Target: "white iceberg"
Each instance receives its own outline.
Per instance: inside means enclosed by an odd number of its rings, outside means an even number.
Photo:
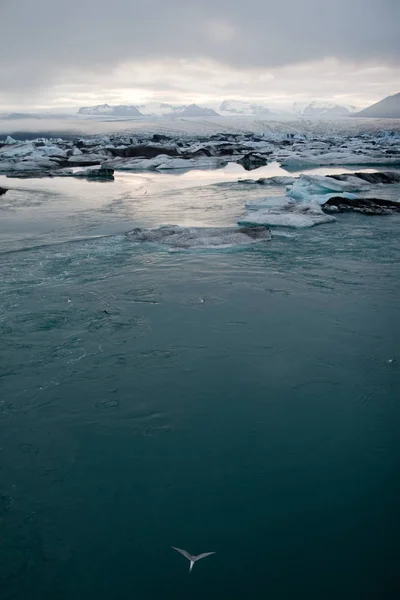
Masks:
[[[332,222],[336,220],[332,215],[328,215],[323,212],[318,203],[311,202],[303,203],[289,202],[282,206],[272,206],[256,211],[250,211],[239,221],[239,225],[244,226],[250,226],[263,225],[275,227],[306,228],[321,224]]]
[[[346,194],[350,195],[366,187],[361,181],[357,186],[354,182],[340,181],[329,177],[303,174],[290,185],[286,189],[286,194],[291,198],[301,201],[309,199],[315,196],[324,196],[324,202],[327,198],[325,196],[330,194],[337,195]]]

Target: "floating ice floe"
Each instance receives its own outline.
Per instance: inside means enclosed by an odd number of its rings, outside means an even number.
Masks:
[[[288,176],[274,176],[272,177],[264,178],[260,178],[256,180],[250,179],[239,179],[237,183],[242,183],[252,185],[252,184],[263,185],[278,185],[278,186],[282,185],[284,186],[289,185],[295,182],[296,178]]]
[[[341,181],[322,176],[301,175],[297,178],[289,178],[291,183],[286,187],[286,196],[276,196],[246,201],[247,214],[240,220],[240,225],[266,225],[278,227],[288,227],[303,228],[331,222],[335,220],[334,216],[325,214],[321,207],[325,203],[332,197],[341,197],[350,200],[359,198],[353,193],[366,185],[360,180],[356,186],[353,182]]]
[[[129,240],[136,243],[149,243],[156,244],[178,249],[210,249],[214,248],[218,249],[229,248],[237,246],[246,246],[256,243],[268,241],[271,239],[271,233],[268,227],[264,226],[245,226],[241,227],[221,228],[184,227],[173,225],[167,225],[161,227],[146,229],[148,228],[136,228],[126,234]]]
[[[169,159],[164,161],[157,167],[157,170],[184,169],[207,169],[220,168],[226,165],[227,161],[223,159],[219,158],[212,157],[200,158],[184,159],[180,158],[174,158],[166,157]]]
[[[305,169],[310,169],[317,168],[321,165],[317,160],[305,157],[291,156],[284,159],[281,163],[281,167],[289,171],[299,171]]]
[[[239,221],[239,225],[253,227],[259,225],[278,227],[306,228],[325,223],[329,223],[337,220],[332,215],[328,215],[324,213],[318,203],[314,202],[306,202],[298,203],[293,201],[280,206],[275,205],[258,210],[250,211]]]
[[[303,174],[285,189],[288,197],[301,201],[310,199],[314,196],[323,195],[333,193],[336,195],[345,194],[351,194],[360,190],[366,185],[359,181],[358,185],[351,182],[343,181],[339,181],[329,177],[321,176],[312,176]]]

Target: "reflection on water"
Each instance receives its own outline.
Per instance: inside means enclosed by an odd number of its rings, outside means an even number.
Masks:
[[[257,179],[288,174],[276,162],[250,172],[245,171],[240,164],[230,163],[222,169],[161,172],[116,172],[115,181],[111,182],[88,181],[67,177],[35,179],[10,179],[0,175],[0,184],[10,189],[1,197],[0,204],[2,223],[0,230],[0,248],[4,250],[85,237],[126,232],[136,226],[151,227],[167,224],[186,226],[228,227],[236,225],[243,214],[246,202],[269,196],[280,196],[285,194],[285,186],[250,186],[240,183],[240,179]],[[306,173],[322,175],[349,172],[350,169],[325,167],[312,170]],[[363,169],[369,173],[374,169]]]

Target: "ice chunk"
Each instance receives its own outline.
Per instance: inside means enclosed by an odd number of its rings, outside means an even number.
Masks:
[[[206,169],[219,168],[226,165],[227,161],[223,159],[212,157],[186,159],[170,157],[160,154],[154,158],[148,159],[118,159],[105,162],[103,166],[125,171],[136,170],[166,170],[189,169]]]
[[[250,179],[238,179],[238,183],[252,184],[265,185],[289,185],[295,182],[296,178],[288,176],[275,176],[267,178],[260,178],[256,180]]]
[[[320,224],[332,222],[336,220],[332,215],[328,215],[323,212],[318,204],[314,203],[300,203],[290,202],[285,205],[280,207],[274,206],[255,211],[248,212],[239,222],[239,225],[253,226],[258,225],[263,225],[281,227],[306,228]]]
[[[41,154],[34,146],[32,142],[24,142],[11,145],[8,147],[4,147],[0,149],[0,158],[9,159],[20,159],[26,156],[31,155],[35,153],[40,156]]]
[[[58,166],[55,162],[48,158],[42,157],[36,160],[32,160],[26,159],[22,161],[8,161],[0,162],[0,172],[12,174],[15,173],[34,173],[43,172],[44,175],[48,170],[56,168]]]
[[[167,159],[162,162],[155,168],[158,170],[190,169],[207,169],[220,168],[226,165],[227,161],[220,158],[211,157],[199,158],[186,159],[178,158],[173,158],[167,157]]]
[[[232,228],[222,228],[182,227],[174,225],[168,225],[151,229],[137,228],[126,234],[129,240],[137,243],[144,242],[162,245],[171,248],[185,249],[198,248],[228,248],[238,246],[245,246],[256,243],[267,241],[271,239],[271,233],[267,226],[249,226]]]
[[[356,185],[350,182],[338,181],[332,178],[321,176],[312,176],[303,174],[291,185],[286,188],[287,195],[292,198],[301,201],[309,199],[314,196],[323,195],[334,193],[335,195],[354,192],[359,190],[362,188],[362,184]]]
[[[5,144],[8,145],[12,145],[17,143],[17,141],[10,136],[8,135],[5,141]]]
[[[40,153],[41,154],[50,157],[62,158],[66,158],[67,156],[67,151],[62,149],[55,145],[49,145],[47,146],[43,146],[37,149]]]
[[[80,155],[70,156],[67,162],[72,166],[92,166],[100,164],[104,158],[104,156],[96,154],[82,154]]]
[[[349,192],[356,192],[360,190],[363,186],[362,182],[359,182],[356,184],[352,182],[339,181],[330,177],[323,176],[317,175],[310,175],[304,174],[300,176],[299,181],[309,182],[309,183],[317,186],[328,191]]]
[[[312,168],[310,169],[319,167],[321,163],[317,159],[305,157],[294,156],[290,156],[281,162],[281,167],[288,171],[299,171],[303,169]]]

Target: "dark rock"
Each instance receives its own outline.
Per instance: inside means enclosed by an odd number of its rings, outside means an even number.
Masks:
[[[0,196],[4,194],[8,191],[7,188],[0,187]]]
[[[358,212],[367,215],[382,215],[391,214],[395,212],[400,212],[400,202],[396,202],[388,200],[372,198],[370,199],[355,199],[351,200],[343,197],[334,197],[329,199],[326,203],[322,205],[322,209],[327,213],[338,212]]]
[[[129,158],[133,157],[149,159],[154,158],[160,155],[164,154],[168,156],[175,157],[180,155],[179,151],[174,147],[165,147],[142,144],[139,144],[135,146],[130,146],[123,148],[112,148],[108,150],[114,157]]]

